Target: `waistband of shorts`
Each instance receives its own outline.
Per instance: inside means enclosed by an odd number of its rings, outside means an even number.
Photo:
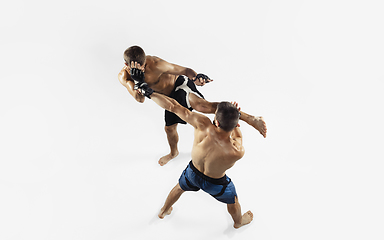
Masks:
[[[225,174],[223,177],[219,178],[212,178],[202,173],[193,165],[192,160],[191,160],[189,164],[190,167],[193,171],[197,175],[203,179],[213,184],[218,185],[228,185],[229,183],[226,178],[228,177]]]

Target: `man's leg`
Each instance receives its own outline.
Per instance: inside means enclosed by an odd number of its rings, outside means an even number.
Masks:
[[[228,211],[232,217],[234,222],[234,228],[240,228],[240,227],[250,223],[253,219],[253,213],[250,211],[247,212],[243,215],[241,215],[241,207],[238,201],[237,197],[235,197],[235,203],[233,204],[227,204],[227,207]]]
[[[168,142],[170,147],[170,153],[160,158],[159,163],[162,166],[169,162],[169,161],[177,156],[178,156],[179,153],[177,145],[179,140],[179,137],[177,131],[177,126],[178,124],[177,123],[170,126],[165,126],[165,131],[167,135]]]
[[[204,99],[199,97],[193,93],[189,93],[189,101],[191,105],[192,108],[199,112],[204,113],[209,113],[214,114],[219,103],[217,102],[209,102]],[[241,111],[240,121],[241,119],[253,127],[260,132],[260,134],[264,136],[264,138],[266,137],[267,129],[266,124],[263,118],[264,117],[256,117],[248,114]]]
[[[171,191],[168,196],[163,207],[161,209],[159,214],[158,215],[159,218],[163,219],[165,216],[170,214],[173,208],[172,207],[172,206],[179,198],[185,191],[180,188],[179,182]]]

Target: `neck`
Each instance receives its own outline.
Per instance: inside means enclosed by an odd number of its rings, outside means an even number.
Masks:
[[[214,121],[212,122],[215,127],[215,130],[219,138],[223,139],[228,138],[231,134],[231,132],[227,132],[222,129],[216,124],[216,120],[212,120]]]
[[[231,132],[224,131],[224,130],[219,127],[216,127],[216,132],[219,138],[221,139],[225,139],[230,137],[231,133]]]

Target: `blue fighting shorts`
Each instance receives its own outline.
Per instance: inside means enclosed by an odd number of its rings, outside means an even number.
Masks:
[[[190,162],[186,169],[185,169],[180,177],[179,182],[180,187],[185,191],[197,191],[201,189],[209,194],[219,201],[224,203],[231,204],[235,203],[235,196],[237,196],[235,187],[230,178],[225,175],[221,178],[215,179],[217,178],[212,178],[205,175],[195,168],[191,160]]]

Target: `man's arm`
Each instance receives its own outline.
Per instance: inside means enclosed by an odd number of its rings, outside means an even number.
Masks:
[[[242,134],[240,130],[240,127],[235,127],[231,134],[232,142],[235,151],[233,153],[237,160],[236,161],[240,160],[244,155],[245,151],[244,147],[242,144]]]
[[[151,99],[155,102],[161,107],[169,111],[174,113],[180,117],[180,118],[193,126],[193,127],[201,130],[207,128],[211,123],[210,119],[204,115],[192,112],[188,109],[180,105],[177,101],[162,94],[160,94],[155,92],[151,94]]]
[[[184,67],[174,64],[168,62],[158,57],[154,57],[154,58],[157,63],[157,68],[162,72],[175,75],[184,75],[191,79],[195,78],[197,74],[194,70],[190,68]]]
[[[201,74],[197,74],[193,69],[185,67],[170,63],[160,58],[156,57],[155,57],[157,64],[158,69],[163,72],[166,73],[174,75],[184,75],[195,82],[196,85],[202,86],[209,82],[214,80],[209,79],[207,75]],[[199,79],[194,79],[197,77],[195,76],[200,76]]]
[[[244,152],[244,148],[242,144],[242,134],[240,129],[240,125],[238,123],[237,125],[233,130],[231,134],[231,138],[234,140],[234,144],[235,146],[243,156]],[[231,102],[238,110],[240,114],[241,109],[238,105],[238,103],[236,102]]]
[[[128,67],[125,66],[120,72],[118,75],[118,78],[121,84],[127,88],[128,92],[132,95],[135,100],[141,103],[143,103],[145,99],[145,98],[139,91],[135,90],[134,89],[134,83],[132,79],[130,78],[129,71]]]
[[[231,136],[231,138],[241,146],[242,146],[242,134],[240,130],[240,127],[234,127],[236,128],[232,131]]]

